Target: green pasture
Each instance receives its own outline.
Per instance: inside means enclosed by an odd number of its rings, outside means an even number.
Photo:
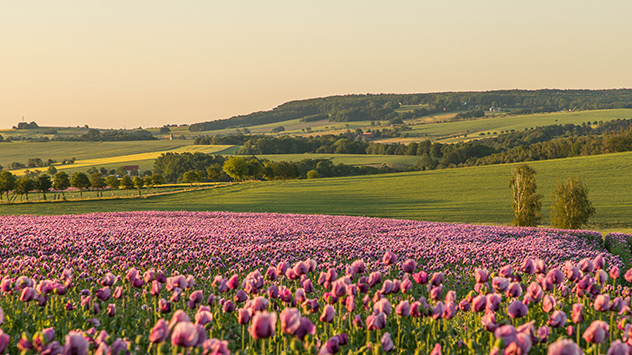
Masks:
[[[305,180],[260,182],[250,182],[208,190],[139,199],[71,202],[47,204],[0,205],[0,214],[56,214],[110,211],[157,210],[214,210],[221,211],[356,215],[437,221],[503,225],[510,223],[512,217],[511,200],[508,181],[513,164],[379,175]],[[537,171],[538,192],[543,195],[543,225],[549,223],[550,195],[557,179],[573,175],[581,177],[589,188],[589,196],[597,211],[589,228],[602,231],[629,231],[632,227],[632,181],[629,176],[632,169],[632,153],[619,153],[607,155],[580,157],[528,163]]]
[[[59,170],[63,170],[69,173],[73,173],[77,171],[85,171],[91,167],[104,167],[108,169],[114,169],[123,165],[139,165],[139,171],[151,170],[155,159],[164,153],[169,152],[179,153],[188,152],[200,152],[208,154],[233,154],[238,150],[238,146],[218,145],[192,145],[192,141],[185,140],[175,141],[167,141],[159,140],[157,141],[113,142],[22,142],[0,143],[0,156],[8,161],[0,163],[6,167],[10,162],[17,161],[25,164],[29,158],[39,158],[45,161],[50,158],[59,162],[53,165]],[[61,165],[62,160],[76,157],[75,164]],[[22,175],[26,169],[12,170],[12,173]],[[45,171],[48,167],[29,168],[28,169]]]
[[[132,141],[110,142],[73,142],[63,141],[41,142],[30,142],[26,141],[22,142],[17,141],[5,143],[0,143],[0,164],[6,168],[11,162],[16,162],[26,163],[29,158],[39,158],[45,161],[49,159],[55,160],[59,162],[74,157],[78,160],[93,159],[154,152],[171,150],[193,144],[191,140],[157,140],[153,141]]]
[[[456,141],[469,140],[498,135],[501,131],[520,130],[542,126],[566,124],[581,124],[585,122],[604,121],[608,121],[620,118],[624,119],[628,119],[632,118],[632,109],[615,109],[611,110],[602,110],[571,112],[561,112],[541,114],[506,116],[499,115],[472,120],[413,125],[412,130],[408,132],[414,135],[421,136],[425,136],[427,139],[451,142],[455,141],[455,136],[459,136]],[[483,133],[486,135],[479,135]]]

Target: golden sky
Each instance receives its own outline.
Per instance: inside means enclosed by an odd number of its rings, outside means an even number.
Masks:
[[[268,109],[290,100],[350,93],[399,93],[501,89],[576,88],[632,88],[632,0],[530,0],[422,0],[358,1],[354,0],[282,1],[106,0],[98,1],[36,0],[32,1],[4,1],[0,7],[0,128],[9,128],[24,118],[42,125],[63,126],[88,125],[101,128],[137,128],[206,121]]]

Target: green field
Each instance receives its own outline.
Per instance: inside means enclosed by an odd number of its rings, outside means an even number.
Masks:
[[[532,127],[561,124],[581,124],[585,122],[606,121],[622,118],[632,118],[632,109],[614,109],[612,110],[601,110],[521,115],[507,115],[503,113],[495,113],[484,118],[460,121],[449,121],[456,113],[435,114],[406,120],[404,121],[413,129],[405,132],[411,137],[376,140],[384,142],[405,142],[427,140],[439,141],[449,143],[499,135],[500,131],[521,130]],[[331,122],[326,120],[311,122],[302,122],[298,119],[281,122],[247,127],[253,134],[270,133],[273,128],[283,126],[286,130],[279,134],[305,135],[304,129],[308,127],[312,129],[312,135],[333,134],[338,134],[359,128],[364,131],[377,129],[392,128],[391,126],[370,126],[371,121]],[[195,132],[204,135],[227,134],[235,133],[236,129],[223,129],[225,130]],[[411,110],[415,106],[404,106],[401,111]]]
[[[508,180],[513,164],[367,176],[288,181],[252,182],[210,190],[155,197],[139,200],[93,201],[41,204],[0,205],[0,214],[57,214],[108,211],[157,210],[213,210],[222,211],[360,215],[451,222],[491,224],[508,224],[512,217],[510,192],[508,186]],[[597,210],[590,228],[602,231],[629,231],[632,227],[632,181],[629,176],[632,169],[632,152],[606,155],[581,157],[529,163],[536,169],[539,191],[543,196],[543,224],[549,223],[550,195],[556,179],[573,175],[581,177],[590,189],[589,196]]]
[[[628,119],[632,118],[632,109],[616,109],[614,110],[603,110],[572,112],[562,112],[542,114],[507,116],[501,116],[487,117],[482,119],[414,125],[411,133],[418,135],[425,135],[431,139],[443,141],[454,141],[453,136],[460,136],[458,140],[464,140],[481,138],[480,133],[484,133],[485,137],[494,136],[502,131],[521,130],[528,128],[551,125],[572,124],[581,124],[585,122],[606,121],[622,118]]]
[[[0,144],[0,155],[3,160],[0,164],[5,166],[14,161],[25,163],[31,158],[39,158],[45,161],[50,158],[57,161],[56,168],[71,173],[78,171],[85,171],[91,167],[104,167],[112,170],[122,165],[138,165],[141,171],[153,169],[154,160],[162,154],[168,152],[182,153],[187,152],[200,152],[210,154],[232,154],[236,152],[236,146],[192,145],[192,141],[185,140],[175,141],[159,141],[109,142],[14,142]],[[75,163],[68,165],[59,164],[64,159],[76,157]],[[23,174],[25,169],[12,170],[12,172],[19,175]],[[46,170],[46,167],[30,168],[30,170]]]

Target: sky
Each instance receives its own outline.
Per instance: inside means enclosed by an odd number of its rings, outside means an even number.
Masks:
[[[201,122],[270,109],[290,100],[345,94],[384,93],[405,93],[507,89],[572,88],[632,88],[632,20],[632,1],[626,0],[475,0],[349,0],[279,1],[109,0],[69,1],[65,0],[0,1],[0,128],[9,128],[22,120],[37,122],[41,126],[84,126],[103,128],[135,128]]]

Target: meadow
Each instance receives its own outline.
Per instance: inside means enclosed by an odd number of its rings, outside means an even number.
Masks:
[[[161,210],[202,210],[352,215],[436,221],[506,225],[512,220],[511,195],[508,184],[511,169],[515,164],[499,165],[364,176],[285,181],[248,182],[206,191],[189,192],[175,195],[150,197],[142,200],[92,201],[38,204],[0,205],[0,214],[70,214],[105,211]],[[589,188],[589,197],[597,211],[589,227],[603,232],[614,231],[626,231],[632,229],[632,191],[630,184],[629,173],[632,169],[632,153],[612,154],[571,158],[528,163],[537,171],[536,179],[539,193],[543,195],[543,225],[549,224],[550,195],[557,179],[579,175]]]
[[[194,153],[199,152],[209,154],[233,154],[237,148],[235,146],[223,145],[216,146],[210,145],[192,145],[193,141],[181,140],[170,141],[166,140],[158,140],[154,141],[110,142],[15,142],[0,144],[0,155],[2,159],[1,163],[5,168],[12,162],[17,161],[25,164],[30,158],[39,158],[45,161],[52,159],[58,161],[54,166],[59,170],[63,170],[71,174],[77,171],[85,171],[91,167],[114,169],[123,165],[139,165],[139,170],[143,171],[153,169],[154,160],[162,154],[169,152],[179,153],[188,152]],[[62,160],[73,158],[77,158],[73,164],[61,165]],[[13,173],[19,175],[23,174],[25,169],[15,169]],[[46,170],[46,166],[38,168],[28,168],[32,170],[37,169],[41,171]]]
[[[0,353],[77,354],[323,354],[549,354],[553,355],[589,353],[627,354],[630,335],[628,296],[632,270],[625,270],[620,258],[606,251],[599,235],[591,232],[463,225],[359,217],[185,212],[137,212],[68,216],[14,216],[0,218],[0,241],[12,247],[0,249],[2,260]],[[612,243],[629,243],[629,235],[607,236]]]

